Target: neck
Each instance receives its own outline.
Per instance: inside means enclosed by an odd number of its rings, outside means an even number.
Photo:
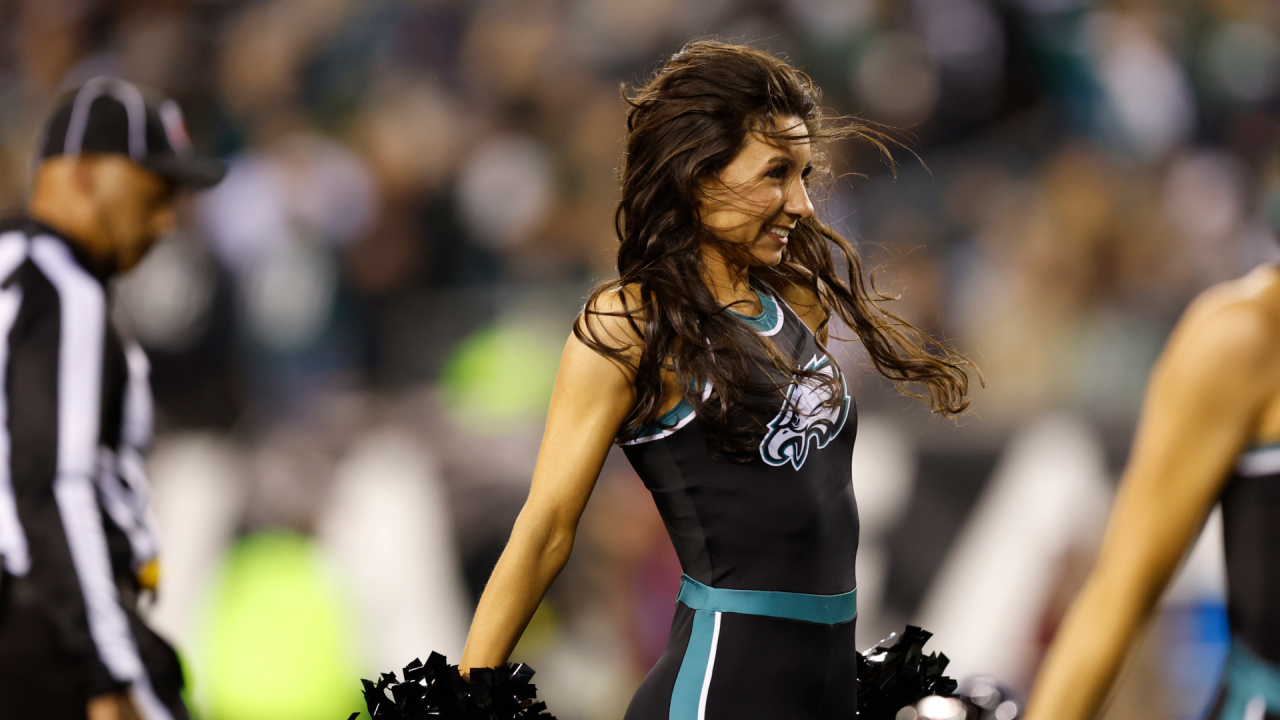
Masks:
[[[719,304],[727,306],[734,303],[753,302],[756,296],[750,285],[748,266],[732,263],[718,248],[708,245],[703,247],[702,279]]]

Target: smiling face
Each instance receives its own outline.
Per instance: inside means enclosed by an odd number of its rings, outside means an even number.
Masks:
[[[781,262],[790,231],[802,220],[813,215],[814,209],[809,198],[805,181],[811,169],[811,149],[806,126],[801,118],[793,116],[776,120],[771,129],[782,137],[768,137],[758,132],[752,132],[743,148],[717,177],[703,180],[699,209],[702,223],[720,238],[745,250],[751,264],[773,267]]]

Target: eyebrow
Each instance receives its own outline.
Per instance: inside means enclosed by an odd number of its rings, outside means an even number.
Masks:
[[[776,155],[768,160],[766,164],[771,164],[779,162],[791,164],[798,164],[794,157],[783,155]],[[805,165],[808,166],[812,165],[812,160]]]

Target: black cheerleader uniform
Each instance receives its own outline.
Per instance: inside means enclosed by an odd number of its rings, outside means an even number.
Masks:
[[[1280,443],[1252,448],[1240,457],[1221,497],[1223,515],[1228,597],[1227,610],[1232,639],[1217,701],[1209,716],[1215,720],[1280,720],[1280,521]]]
[[[797,365],[838,379],[838,403],[827,403],[833,384],[778,375],[769,359],[758,357],[755,383],[780,388],[769,393],[744,392],[742,412],[750,413],[767,429],[755,458],[743,463],[711,456],[692,408],[683,399],[658,425],[622,442],[626,455],[651,492],[677,552],[684,575],[667,647],[634,696],[624,720],[848,720],[856,710],[855,655],[856,582],[855,569],[859,525],[851,478],[851,459],[856,431],[856,410],[837,366],[793,310],[766,287],[756,287],[763,309],[757,317],[738,316]]]

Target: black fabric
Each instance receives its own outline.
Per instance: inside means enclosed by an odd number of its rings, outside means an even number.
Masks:
[[[169,711],[175,720],[189,720],[189,715],[182,697],[185,686],[185,680],[179,657],[172,646],[142,621],[135,612],[130,612],[129,617],[131,627],[154,694]]]
[[[102,95],[90,103],[87,123],[79,146],[82,153],[130,154],[129,139],[130,133],[128,113],[123,103],[110,95]],[[77,92],[70,92],[65,95],[47,124],[41,157],[45,158],[65,153]]]
[[[624,716],[624,720],[655,720],[668,718],[673,690],[690,639],[694,612],[682,604],[677,603],[668,642],[658,660],[638,688]]]
[[[780,718],[812,718],[816,720],[851,720],[856,710],[856,668],[855,621],[830,626],[766,617],[722,613],[720,634],[706,703],[706,717],[742,720],[776,720]],[[623,720],[666,720],[670,714],[672,693],[689,642],[694,612],[678,603],[668,645],[634,696]]]
[[[104,339],[101,416],[100,421],[100,442],[103,447],[120,448],[122,441],[123,411],[128,374],[124,345],[116,329],[108,322],[105,328]],[[136,597],[140,589],[134,569],[138,559],[134,558],[133,549],[127,535],[110,517],[104,510],[101,515],[114,577],[117,585],[130,597]],[[126,606],[132,605],[126,601]]]
[[[1280,521],[1280,473],[1258,477],[1246,477],[1236,474],[1229,481],[1221,498],[1228,586],[1228,615],[1231,631],[1257,655],[1273,664],[1280,664],[1280,571]]]
[[[95,687],[93,668],[80,657],[67,653],[47,615],[38,608],[9,605],[0,616],[0,716],[8,720],[85,720],[88,698],[103,692],[124,689]],[[181,696],[184,685],[180,663],[172,647],[143,624],[134,614],[130,616],[143,662],[147,668],[153,690],[176,720],[190,720]]]
[[[10,453],[10,475],[18,517],[30,557],[30,569],[23,578],[6,577],[0,595],[0,644],[0,657],[0,682],[13,699],[30,674],[12,670],[25,663],[51,673],[52,681],[81,694],[78,713],[83,716],[83,702],[88,696],[121,690],[126,686],[109,674],[90,631],[85,600],[55,492],[58,473],[60,364],[64,312],[58,290],[30,257],[2,282],[5,288],[22,292],[18,312],[8,335],[8,357],[3,371]],[[131,638],[147,671],[155,694],[180,717],[182,674],[172,649],[144,625],[136,614],[138,587],[134,569],[143,558],[137,558],[127,535],[98,504],[98,509],[120,608],[130,623]],[[122,427],[128,371],[123,343],[111,324],[103,306],[101,397],[95,400],[100,411],[98,450],[118,454],[122,445]],[[24,244],[37,234],[73,247],[49,228],[22,219],[0,222],[0,232],[22,231]],[[84,265],[83,255],[72,252],[87,277],[94,276]],[[7,704],[0,699],[0,717],[6,717]],[[15,629],[12,623],[21,621],[32,627]]]
[[[823,720],[849,720],[856,712],[855,656],[854,621],[831,626],[773,618],[724,613],[711,683],[707,694],[706,717],[751,720],[773,720],[777,718],[811,718]]]
[[[89,632],[84,598],[54,494],[54,484],[57,474],[59,357],[61,322],[60,298],[51,283],[30,260],[25,261],[7,282],[22,289],[22,304],[8,338],[9,354],[5,383],[10,441],[11,480],[19,517],[25,533],[32,566],[27,578],[64,651],[70,656],[97,663],[97,652]],[[91,674],[97,689],[108,689],[113,685],[105,667],[92,667]]]
[[[47,614],[36,608],[8,607],[0,620],[0,706],[6,719],[18,720],[85,720],[87,700],[90,696],[90,672],[83,658],[69,653],[57,639],[58,633]]]
[[[714,458],[704,442],[696,420],[667,437],[623,447],[626,455],[653,495],[686,574],[711,587],[834,595],[854,590],[858,527],[850,464],[856,432],[856,407],[851,403],[842,431],[821,450],[810,440],[806,457],[799,470],[788,464],[774,467],[758,459],[743,463]],[[806,326],[779,300],[784,325],[770,340],[799,366],[826,356]],[[780,392],[749,399],[762,407],[756,412],[766,423],[782,409],[784,400]],[[786,382],[758,370],[757,384]],[[772,369],[764,357],[758,364]]]
[[[222,161],[212,158],[199,157],[174,148],[160,114],[154,105],[147,101],[145,105],[143,134],[145,141],[145,156],[132,158],[139,164],[181,185],[196,188],[206,188],[216,184],[225,176],[226,166]],[[113,94],[105,93],[90,101],[87,120],[80,142],[80,152],[85,153],[116,154],[131,156],[129,115],[126,106]],[[68,136],[78,90],[65,94],[46,123],[41,144],[41,159],[66,154]]]
[[[695,420],[666,437],[624,446],[626,455],[654,497],[685,573],[710,587],[832,595],[846,593],[856,588],[855,564],[859,527],[850,466],[856,430],[856,409],[851,400],[838,431],[821,448],[802,420],[798,422],[806,449],[798,469],[792,462],[774,466],[759,458],[743,463],[712,457]],[[707,720],[784,717],[794,720],[849,716],[856,701],[853,622],[835,627],[725,613],[707,703]],[[668,717],[671,690],[682,659],[692,613],[679,605],[669,645],[634,699],[626,720],[655,720]],[[778,298],[783,326],[767,339],[801,368],[828,360],[806,325]],[[776,425],[785,404],[781,390],[752,396],[744,404],[757,422]],[[787,388],[791,378],[774,377],[771,362],[760,357],[754,385]]]

